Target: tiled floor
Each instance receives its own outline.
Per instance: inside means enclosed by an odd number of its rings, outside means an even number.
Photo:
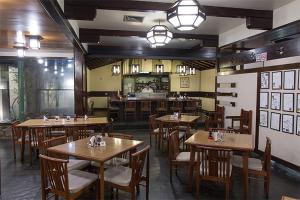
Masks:
[[[2,196],[2,200],[36,200],[40,199],[40,177],[39,164],[38,160],[35,160],[34,164],[31,168],[28,161],[23,165],[18,161],[15,163],[13,159],[10,140],[1,139],[0,142],[0,152],[2,176]],[[169,168],[167,154],[159,152],[152,146],[150,154],[150,199],[166,200],[173,199],[195,199],[194,194],[186,191],[187,175],[187,168],[179,170],[179,179],[174,176],[172,186],[169,181]],[[283,194],[296,198],[300,198],[300,174],[279,165],[273,163],[270,192],[270,200],[279,200]],[[201,186],[201,199],[207,199],[211,200],[218,199],[224,199],[225,195],[225,190],[222,185],[205,182]],[[243,186],[240,172],[234,172],[233,185],[233,190],[231,194],[231,199],[243,199]],[[254,180],[250,179],[250,199],[257,200],[264,199],[263,192],[263,182],[260,180]],[[118,131],[129,133],[134,135],[136,139],[144,140],[147,144],[149,140],[147,131],[139,130],[128,130],[124,131]],[[95,191],[90,191],[79,199],[95,199]],[[119,199],[130,199],[129,195],[119,191]],[[141,192],[138,197],[138,199],[145,199],[145,195],[144,188],[141,187]],[[109,193],[107,193],[105,198],[110,199]]]

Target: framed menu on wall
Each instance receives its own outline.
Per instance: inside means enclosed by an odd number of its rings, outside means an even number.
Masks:
[[[300,113],[300,93],[297,94],[297,98],[296,111],[298,113]]]
[[[261,89],[269,89],[269,84],[270,76],[269,72],[263,72],[265,73],[261,73]]]
[[[260,126],[264,127],[268,127],[268,111],[265,111],[261,110],[260,113]]]
[[[300,75],[300,70],[298,70],[298,90],[300,90],[300,77],[299,79]]]
[[[280,71],[278,72],[272,72],[272,89],[274,90],[278,90],[282,89],[282,72]]]
[[[271,95],[271,109],[276,110],[281,110],[281,93],[276,92],[272,92]]]
[[[280,113],[276,113],[272,112],[271,115],[271,117],[270,128],[277,131],[280,131],[281,118],[281,114]]]
[[[296,75],[295,70],[292,70],[288,71],[284,71],[284,89],[287,90],[295,90],[295,79]]]
[[[268,109],[269,105],[269,102],[268,104],[269,100],[269,93],[267,92],[261,92],[260,95],[260,108]]]
[[[300,116],[297,116],[297,125],[296,123],[297,126],[296,135],[300,136]]]
[[[293,134],[294,132],[294,116],[292,115],[283,114],[282,117],[282,131],[285,133]]]
[[[283,111],[288,112],[294,112],[294,94],[292,93],[283,93]]]

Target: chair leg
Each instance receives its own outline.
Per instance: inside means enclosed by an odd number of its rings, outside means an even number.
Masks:
[[[13,149],[14,161],[16,161],[16,148],[14,140],[13,142]]]
[[[270,197],[269,196],[269,190],[270,184],[270,180],[269,176],[265,176],[267,177],[264,177],[264,187],[266,198]]]
[[[196,199],[200,200],[198,199],[200,199],[200,183],[201,179],[200,179],[199,175],[197,175],[196,182]]]
[[[226,184],[226,200],[229,200],[230,187],[230,183],[228,181]]]
[[[152,133],[150,131],[149,136],[150,142],[150,146],[152,146]]]
[[[30,165],[31,167],[33,162],[32,159],[32,154],[34,149],[32,147],[28,148],[30,149]]]
[[[136,194],[135,187],[132,187],[131,192],[131,200],[136,200]]]
[[[169,168],[170,172],[170,183],[172,183],[172,169],[173,171],[172,163],[170,163],[170,170]],[[171,160],[171,162],[172,162],[172,161]]]
[[[150,199],[149,198],[149,178],[147,178],[146,183],[146,200]]]
[[[140,194],[140,186],[138,184],[136,187],[137,194]]]

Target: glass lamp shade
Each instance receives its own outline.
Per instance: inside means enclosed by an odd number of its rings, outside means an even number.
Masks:
[[[115,76],[120,75],[120,65],[113,65],[112,70],[112,75]]]
[[[163,46],[169,43],[173,37],[173,34],[169,31],[167,27],[163,25],[155,25],[148,31],[147,35],[147,39],[150,43],[151,47],[154,48],[161,46]]]
[[[164,65],[157,64],[156,67],[156,73],[164,73]]]
[[[192,30],[198,27],[202,22],[206,20],[206,15],[201,6],[196,0],[178,0],[167,12],[167,19],[177,30],[184,31]]]
[[[136,74],[140,72],[140,68],[139,64],[132,64],[131,67],[131,72],[132,74]]]
[[[40,40],[37,38],[30,38],[29,41],[29,47],[32,49],[40,49]]]
[[[196,73],[196,69],[193,67],[188,67],[188,75],[195,75]]]

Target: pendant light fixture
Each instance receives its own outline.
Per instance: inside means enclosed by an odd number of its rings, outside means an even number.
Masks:
[[[117,76],[120,75],[121,70],[120,69],[120,65],[113,65],[112,68],[112,74],[113,76]]]
[[[151,47],[154,48],[161,46],[163,46],[169,43],[173,37],[173,35],[168,29],[165,25],[160,25],[160,23],[159,21],[159,25],[156,25],[151,28],[147,33],[147,39],[150,43]]]
[[[23,34],[23,32],[21,31],[17,31],[15,43],[13,47],[17,50],[17,56],[21,58],[25,56],[25,50],[27,50],[26,43],[25,45],[25,40]]]
[[[36,49],[34,50],[40,49],[41,45],[40,47],[40,41],[43,40],[43,39],[44,38],[39,35],[26,35],[26,38],[28,38],[29,47],[32,49]]]
[[[178,0],[167,12],[167,19],[174,27],[175,28],[181,31],[187,31],[192,30],[198,27],[202,22],[206,20],[206,15],[203,9],[197,0]]]

